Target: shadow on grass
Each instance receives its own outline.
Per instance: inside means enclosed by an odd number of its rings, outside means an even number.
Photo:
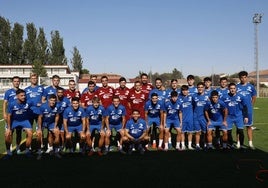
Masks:
[[[220,151],[212,151],[208,152],[202,151],[186,151],[182,152],[174,151],[163,152],[153,151],[148,151],[143,155],[134,152],[132,155],[123,155],[117,152],[111,152],[104,156],[100,156],[94,155],[90,157],[79,154],[65,154],[61,159],[57,159],[53,156],[46,155],[38,162],[35,155],[31,158],[21,155],[14,155],[10,160],[0,160],[1,171],[0,175],[2,184],[10,185],[7,187],[77,187],[94,186],[102,187],[106,186],[129,187],[205,187],[268,187],[268,179],[266,174],[260,176],[263,182],[256,179],[256,173],[262,169],[268,169],[268,155],[260,150],[250,151],[251,150],[237,151],[226,152]]]

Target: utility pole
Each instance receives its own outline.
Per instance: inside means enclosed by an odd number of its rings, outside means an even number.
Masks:
[[[259,72],[258,55],[258,24],[262,23],[261,22],[262,14],[255,13],[253,17],[253,21],[255,28],[255,51],[254,49],[255,56],[255,61],[256,77],[257,97],[259,97],[260,82],[259,79]]]

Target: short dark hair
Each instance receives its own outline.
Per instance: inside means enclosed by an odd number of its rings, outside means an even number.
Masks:
[[[158,96],[158,94],[154,92],[154,93],[151,94],[151,98],[155,96],[159,97]]]
[[[213,90],[210,95],[211,97],[215,96],[219,96],[219,94],[217,90]]]
[[[182,85],[181,88],[181,90],[188,90],[190,88],[186,85]]]
[[[209,77],[205,77],[203,80],[204,82],[208,81],[212,81],[213,80]]]
[[[172,91],[171,93],[171,97],[177,97],[178,96],[178,92],[176,91]]]
[[[21,93],[25,93],[26,92],[22,89],[18,89],[16,92],[16,96],[17,95]]]
[[[124,77],[120,77],[119,80],[119,82],[125,81],[126,83],[126,78]]]
[[[247,77],[248,76],[248,72],[246,71],[242,71],[238,73],[239,78],[243,77],[241,76],[246,76]]]
[[[187,80],[193,79],[194,81],[195,77],[192,75],[188,75],[187,78]]]
[[[79,102],[81,100],[77,97],[73,97],[71,100],[72,102],[75,101]]]

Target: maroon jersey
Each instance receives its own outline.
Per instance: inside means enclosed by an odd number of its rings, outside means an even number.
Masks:
[[[143,91],[137,92],[134,90],[135,91],[131,91],[129,95],[128,101],[130,104],[131,112],[134,109],[136,109],[140,111],[141,117],[142,118],[144,119],[145,117],[145,111],[144,109],[145,103],[147,99],[146,95]]]
[[[126,120],[128,120],[131,112],[128,105],[128,97],[130,93],[130,89],[126,87],[123,88],[119,87],[115,89],[115,93],[114,94],[115,96],[119,96],[120,100],[120,104],[122,104],[126,109]]]
[[[80,100],[81,94],[79,90],[72,90],[74,91],[67,89],[69,90],[64,90],[64,96],[68,98],[70,100],[75,97],[78,97]]]
[[[112,104],[112,100],[114,95],[114,89],[112,87],[108,86],[107,87],[103,88],[105,87],[100,87],[96,92],[96,94],[99,98],[101,100],[101,104],[105,107],[103,108],[107,108],[110,105]]]
[[[88,92],[83,93],[81,97],[81,102],[83,105],[83,107],[88,107],[86,106],[92,105],[92,101],[93,97],[97,96],[96,93],[97,92],[92,92],[92,93],[88,91]]]
[[[148,83],[144,84],[142,84],[141,90],[145,93],[147,98],[148,98],[149,94],[150,91],[154,88],[152,84]]]

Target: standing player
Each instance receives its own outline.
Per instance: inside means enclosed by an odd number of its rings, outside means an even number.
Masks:
[[[145,114],[144,107],[146,100],[147,102],[146,94],[141,89],[141,82],[139,81],[135,81],[134,86],[134,90],[131,90],[130,95],[129,93],[128,104],[129,108],[131,111],[135,109],[139,111],[142,119],[145,119]]]
[[[152,84],[150,82],[149,84],[148,78],[148,74],[144,73],[142,73],[140,77],[141,87],[141,91],[142,91],[146,94],[146,98],[150,97],[149,96],[149,92],[154,88]],[[134,91],[134,88],[133,89]]]
[[[165,133],[164,140],[165,145],[164,150],[168,151],[168,141],[170,130],[173,126],[177,133],[176,142],[176,149],[181,150],[185,150],[184,134],[182,134],[182,115],[180,102],[178,99],[178,94],[176,91],[172,91],[170,95],[170,99],[169,100],[165,102],[163,118],[164,132]],[[181,143],[181,147],[180,145]]]
[[[247,133],[249,145],[250,149],[253,149],[254,150],[255,148],[253,144],[253,134],[252,130],[253,120],[253,107],[256,100],[256,97],[257,93],[253,85],[248,82],[248,74],[246,71],[242,71],[237,75],[239,75],[240,83],[237,84],[237,93],[239,93],[243,95],[246,99],[248,123],[246,124],[245,125],[247,129]]]
[[[205,85],[205,95],[206,93],[209,97],[210,95],[210,93],[214,90],[211,85],[212,85],[212,79],[209,77],[205,77],[203,80],[203,81]]]
[[[5,141],[7,152],[6,158],[8,158],[12,156],[12,151],[11,153],[10,147],[12,142],[12,138],[13,132],[16,129],[24,130],[26,133],[26,156],[30,157],[31,155],[30,148],[32,140],[32,126],[29,121],[29,116],[31,115],[31,111],[30,110],[31,104],[26,102],[26,96],[25,91],[21,89],[17,89],[16,93],[16,97],[17,97],[15,101],[8,103],[7,116],[7,125],[5,133]]]
[[[119,87],[115,89],[115,93],[114,94],[115,96],[119,96],[120,100],[120,104],[122,104],[126,109],[126,122],[129,118],[131,117],[129,117],[131,113],[128,105],[128,98],[130,91],[128,87],[126,87],[126,79],[123,77],[122,76],[119,80],[119,85],[120,85]]]
[[[189,87],[188,91],[189,89],[189,95],[193,95],[193,94],[197,93],[197,87],[194,85],[195,81],[195,77],[192,75],[188,75],[187,77],[188,89]]]
[[[204,106],[205,116],[207,120],[207,133],[208,149],[212,149],[214,148],[212,142],[212,131],[215,130],[215,127],[219,126],[219,130],[223,132],[223,138],[222,136],[223,142],[223,149],[227,149],[227,138],[228,140],[227,131],[227,120],[228,110],[224,102],[220,100],[219,99],[219,95],[217,91],[215,90],[211,92],[210,101]]]
[[[86,92],[82,93],[81,100],[81,104],[83,108],[87,108],[90,105],[92,105],[92,100],[96,95],[95,89],[94,89],[96,85],[95,84],[93,81],[89,81],[88,84],[88,90]]]
[[[209,95],[205,93],[205,85],[203,82],[199,82],[197,85],[198,93],[193,95],[193,99],[194,117],[194,128],[195,136],[196,150],[200,150],[201,149],[200,144],[200,138],[201,136],[201,141],[204,146],[205,149],[206,145],[206,141],[207,135],[206,136],[207,130],[207,122],[204,113],[204,107],[209,100]]]
[[[57,91],[57,89],[59,86],[60,81],[60,77],[57,75],[53,75],[52,78],[52,85],[45,88],[43,93],[42,100],[43,103],[48,99],[49,95],[54,94],[56,95]]]
[[[174,91],[175,91],[179,94],[181,92],[179,87],[178,89],[178,80],[176,79],[172,79],[171,82],[170,87],[171,88],[167,89],[166,93],[167,91],[167,99],[165,100],[169,100],[171,97],[171,92]]]
[[[165,102],[163,101],[165,101],[167,97],[167,93],[165,89],[164,88],[162,81],[162,79],[160,78],[156,78],[155,81],[155,88],[150,91],[149,94],[149,99],[151,99],[152,92],[153,93],[157,93],[158,97],[158,100],[163,103]]]
[[[77,90],[76,85],[76,84],[75,80],[71,79],[70,81],[69,79],[69,89],[65,90],[64,92],[64,96],[66,97],[71,101],[72,98],[76,97],[80,98],[81,96],[81,94],[79,90]]]
[[[101,79],[102,87],[99,88],[96,92],[96,97],[97,95],[100,100],[101,100],[101,103],[106,109],[110,104],[111,106],[112,102],[114,94],[114,89],[110,86],[108,84],[108,77],[106,76],[102,76]]]
[[[13,88],[10,89],[6,91],[4,95],[3,108],[3,118],[6,122],[7,124],[7,117],[8,115],[7,110],[8,104],[13,102],[16,101],[17,97],[16,92],[19,88],[20,84],[20,77],[16,76],[15,75],[12,79],[12,82]],[[16,151],[18,155],[21,151],[20,152],[21,135],[22,133],[20,129],[18,127],[16,130]],[[7,128],[7,125],[6,126]]]
[[[192,143],[192,135],[194,131],[193,128],[193,100],[192,95],[189,94],[189,87],[186,85],[182,85],[181,89],[181,93],[178,100],[180,101],[182,114],[182,133],[185,134],[185,133],[187,134],[188,144],[188,148],[189,150],[193,150]]]
[[[236,127],[237,143],[235,147],[239,149],[241,145],[243,149],[244,147],[244,124],[248,124],[247,109],[245,98],[243,95],[237,93],[236,83],[230,83],[228,87],[229,89],[229,93],[222,98],[222,99],[225,103],[228,109],[228,115],[227,119],[228,129],[227,127],[228,133],[228,142],[232,147],[233,145],[233,141],[232,137],[229,137],[229,135],[232,135],[232,129],[234,124]]]

